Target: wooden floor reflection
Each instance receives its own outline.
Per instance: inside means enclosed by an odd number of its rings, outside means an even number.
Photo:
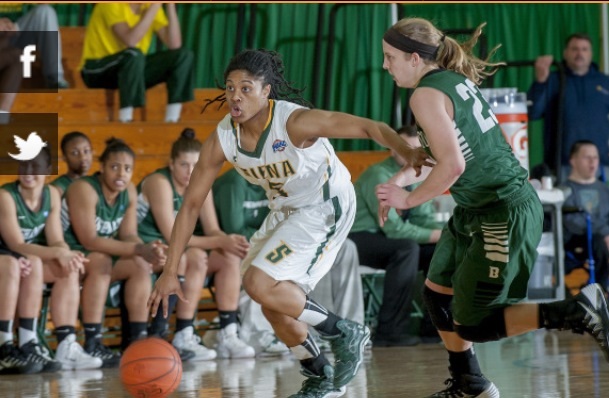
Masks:
[[[539,331],[499,342],[477,345],[476,349],[486,375],[497,385],[503,398],[609,397],[609,367],[591,337],[562,332],[547,332]],[[260,398],[287,397],[299,389],[302,379],[297,361],[290,356],[281,359],[223,360],[185,364],[182,382],[172,397],[230,398],[245,397]],[[364,366],[348,388],[345,398],[423,397],[442,388],[444,379],[448,376],[446,354],[441,345],[422,345],[415,347],[373,349],[367,352]],[[122,389],[117,369],[88,371],[75,371],[23,376],[0,376],[0,397],[20,398],[39,397],[127,398],[128,394]]]

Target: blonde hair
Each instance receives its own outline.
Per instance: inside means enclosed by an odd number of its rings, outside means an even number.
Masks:
[[[487,57],[483,60],[478,58],[472,54],[472,50],[475,46],[486,22],[479,25],[472,34],[468,41],[461,43],[445,35],[439,30],[429,21],[421,18],[404,18],[393,25],[391,29],[395,29],[403,35],[411,39],[424,44],[439,47],[436,60],[422,59],[426,63],[436,63],[441,67],[464,75],[478,86],[483,79],[492,75],[496,72],[499,66],[505,65],[504,61],[495,63],[488,61],[495,53],[500,46],[498,45],[492,49]]]

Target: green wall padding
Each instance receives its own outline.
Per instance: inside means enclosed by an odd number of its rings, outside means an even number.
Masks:
[[[341,4],[336,11],[336,44],[334,48],[332,65],[327,65],[328,21],[334,4],[265,3],[245,6],[243,45],[250,39],[254,47],[262,47],[279,51],[283,55],[288,77],[297,86],[306,88],[303,96],[319,106],[323,105],[324,93],[330,92],[326,109],[346,112],[386,122],[393,125],[391,108],[393,88],[393,81],[382,68],[382,35],[391,23],[390,4]],[[592,37],[595,61],[600,60],[601,28],[601,5],[581,3],[565,4],[467,4],[445,4],[404,3],[399,6],[404,16],[415,16],[430,19],[441,29],[472,29],[482,22],[488,23],[484,30],[490,48],[497,44],[502,44],[494,60],[520,61],[531,60],[541,54],[552,54],[560,60],[565,37],[572,32],[586,32]],[[182,27],[185,46],[194,50],[197,55],[195,82],[198,87],[215,87],[222,79],[223,69],[235,51],[238,4],[178,3],[178,13]],[[493,81],[493,87],[516,87],[521,91],[527,90],[533,78],[533,67],[503,69],[498,72]],[[73,4],[55,4],[62,27],[78,25],[81,13],[85,25],[94,4]],[[532,165],[541,162],[541,122],[530,122],[529,129],[530,161]],[[317,19],[321,9],[325,22],[320,60],[321,66],[317,81],[313,81],[313,76]],[[369,140],[341,140],[334,142],[337,150],[360,150],[381,148]],[[250,13],[254,8],[257,16],[254,38],[247,37]],[[333,77],[329,86],[324,88],[327,72]],[[318,98],[311,98],[316,87]],[[403,89],[402,104],[407,99]]]

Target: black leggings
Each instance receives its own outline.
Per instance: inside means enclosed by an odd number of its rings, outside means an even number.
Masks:
[[[349,238],[356,244],[360,260],[360,264],[386,271],[384,283],[383,301],[379,313],[377,335],[389,337],[397,337],[407,335],[413,298],[415,291],[416,281],[419,263],[419,246],[415,241],[407,239],[390,239],[381,233],[357,232],[349,234]]]

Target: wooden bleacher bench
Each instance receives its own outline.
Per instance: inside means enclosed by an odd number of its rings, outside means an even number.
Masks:
[[[76,88],[60,89],[57,93],[19,93],[16,98],[11,111],[17,113],[58,113],[59,122],[68,124],[99,123],[117,120],[118,109],[113,109],[111,115],[106,107],[106,90],[100,89]],[[184,122],[196,123],[208,121],[220,121],[228,111],[225,105],[219,108],[218,103],[210,105],[203,114],[201,112],[207,100],[217,97],[222,91],[218,89],[195,89],[195,99],[190,102],[184,103],[180,120]],[[167,95],[165,84],[160,84],[146,91],[146,121],[155,122],[160,122],[164,120]],[[142,121],[136,108],[134,115],[135,121]],[[118,103],[118,93],[114,94]]]
[[[81,60],[86,27],[60,27],[60,33],[62,48],[62,64],[64,68],[65,79],[66,79],[72,88],[86,88],[80,74],[78,67]]]

